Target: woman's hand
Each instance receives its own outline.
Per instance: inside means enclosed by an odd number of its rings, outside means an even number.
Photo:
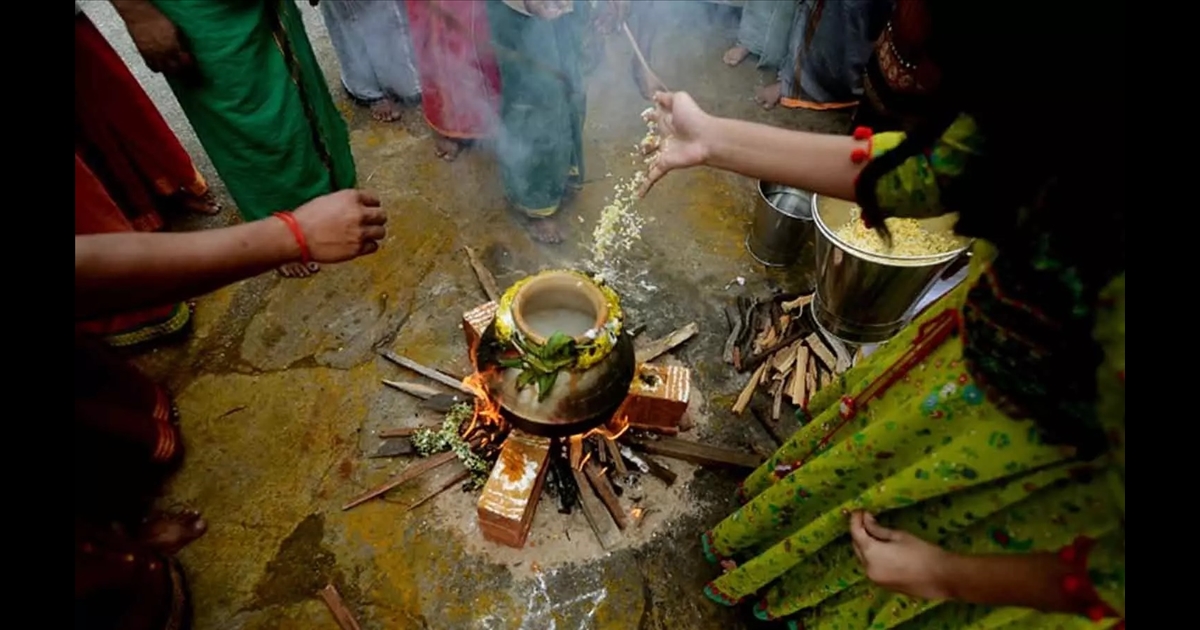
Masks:
[[[344,190],[315,198],[294,211],[294,216],[304,235],[313,261],[323,263],[334,263],[344,261],[375,252],[379,246],[378,242],[386,236],[386,214],[380,207],[380,201],[373,193],[357,190]]]
[[[571,8],[571,4],[570,0],[524,0],[524,4],[527,11],[532,15],[539,18],[550,20],[556,19],[568,12]]]
[[[855,552],[871,581],[887,589],[920,598],[936,600],[950,598],[949,589],[944,578],[946,565],[951,554],[941,548],[907,532],[887,528],[880,525],[870,513],[857,511],[850,515],[850,532]]]
[[[187,47],[185,39],[176,26],[154,6],[144,0],[124,0],[113,4],[126,24],[131,37],[150,70],[170,75],[183,76],[195,70],[194,61]]]
[[[704,112],[686,92],[660,92],[654,95],[655,108],[645,116],[658,126],[659,143],[644,147],[646,154],[653,157],[646,182],[638,193],[644,196],[656,182],[670,171],[704,164],[708,159],[715,118]]]

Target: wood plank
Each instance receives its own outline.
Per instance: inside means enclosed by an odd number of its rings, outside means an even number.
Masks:
[[[571,468],[572,475],[579,489],[580,506],[602,547],[606,550],[612,550],[621,540],[621,535],[614,522],[601,501],[591,489],[590,483],[583,472],[575,468]]]
[[[447,451],[416,462],[411,464],[400,473],[387,482],[375,488],[364,493],[342,506],[343,511],[348,510],[380,496],[410,480],[414,479],[438,467],[456,459],[456,455],[451,451]]]
[[[584,472],[596,494],[600,499],[611,516],[618,529],[623,530],[628,526],[628,519],[611,484],[601,471],[600,467],[593,461],[584,466]]]
[[[635,359],[638,364],[649,362],[670,351],[687,341],[697,334],[699,325],[695,322],[691,322],[660,339],[655,340],[635,352]]]
[[[833,370],[837,362],[835,356],[824,343],[817,332],[813,332],[805,338],[805,342],[827,368]]]
[[[383,357],[396,364],[442,384],[472,396],[476,394],[468,388],[459,380],[457,380],[441,372],[425,366],[413,360],[395,353],[390,350],[382,350],[380,353]]]
[[[480,284],[489,300],[494,301],[498,301],[501,294],[496,281],[493,275],[479,259],[473,249],[468,246],[463,246],[470,264]]]
[[[329,584],[318,592],[318,593],[330,611],[341,630],[361,630],[360,626],[333,584]]]
[[[648,453],[687,461],[701,466],[749,469],[757,468],[764,460],[756,455],[739,450],[711,446],[675,438],[662,438],[658,440],[648,440],[631,438],[630,442],[633,447]]]

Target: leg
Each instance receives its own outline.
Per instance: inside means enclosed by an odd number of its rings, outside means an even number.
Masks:
[[[731,67],[737,66],[749,56],[751,50],[739,44],[726,51],[723,56],[723,60],[725,64]]]
[[[384,97],[371,103],[369,107],[372,117],[379,122],[393,122],[401,119],[402,109],[399,103],[394,100],[390,97]]]
[[[449,162],[455,160],[460,152],[462,147],[462,143],[455,139],[443,136],[435,131],[435,153],[439,158]]]
[[[775,107],[781,101],[782,86],[781,82],[776,82],[769,85],[761,87],[755,92],[755,101],[765,109],[769,110]]]

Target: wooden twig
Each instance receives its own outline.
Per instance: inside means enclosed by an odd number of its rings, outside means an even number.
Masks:
[[[752,469],[757,468],[764,459],[743,451],[716,447],[674,438],[663,438],[656,440],[646,440],[631,438],[630,442],[633,447],[645,452],[683,460],[702,466]]]
[[[382,381],[385,385],[424,400],[427,400],[442,392],[427,385],[389,380],[383,379]]]
[[[406,357],[397,354],[389,350],[381,350],[380,355],[396,364],[442,384],[472,396],[476,394],[465,386],[462,382],[436,370],[424,366]]]
[[[628,519],[608,479],[602,473],[596,462],[589,462],[584,467],[584,473],[598,496],[611,516],[619,530],[624,530],[628,525]]]
[[[387,482],[359,496],[342,506],[343,511],[348,510],[380,496],[410,480],[414,479],[427,472],[456,459],[456,455],[451,451],[446,451],[414,463],[410,465],[399,474]]]
[[[636,352],[636,360],[638,364],[649,362],[687,341],[698,332],[698,323],[692,322],[674,331],[665,337],[654,341]]]
[[[345,604],[336,588],[333,584],[329,584],[318,592],[318,593],[330,611],[341,630],[362,630],[351,612]]]
[[[478,258],[472,247],[464,246],[470,264],[480,284],[489,300],[494,301],[499,300],[500,292],[494,276]]]
[[[799,297],[793,300],[784,302],[782,305],[782,309],[786,312],[790,312],[800,310],[802,314],[803,307],[808,305],[814,300],[814,294],[807,294]]]
[[[725,308],[726,317],[730,324],[731,331],[725,342],[723,350],[723,360],[729,364],[734,364],[734,354],[739,338],[740,340],[743,325],[741,313],[734,306],[728,305]]]

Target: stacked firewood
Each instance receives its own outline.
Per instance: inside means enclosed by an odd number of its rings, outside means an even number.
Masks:
[[[751,374],[731,410],[738,416],[748,408],[756,392],[766,391],[771,399],[771,420],[779,421],[787,406],[805,410],[809,397],[851,367],[853,362],[849,351],[843,343],[821,331],[813,319],[811,309],[813,294],[798,296],[779,296],[763,301],[747,297],[738,297],[737,304],[726,307],[726,314],[731,330],[725,345],[724,359],[740,372]]]

